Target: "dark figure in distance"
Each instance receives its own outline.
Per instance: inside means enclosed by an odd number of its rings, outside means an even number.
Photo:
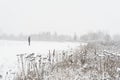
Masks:
[[[31,37],[29,35],[28,39],[28,43],[30,47],[31,40]]]

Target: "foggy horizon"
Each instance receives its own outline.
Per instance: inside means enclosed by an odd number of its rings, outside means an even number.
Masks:
[[[0,17],[0,33],[12,34],[17,35],[22,33],[23,34],[35,34],[41,32],[56,32],[59,34],[73,35],[75,32],[77,35],[81,35],[89,32],[102,31],[106,32],[113,35],[114,34],[120,34],[119,30],[120,22],[119,24],[120,18],[120,13],[119,9],[120,5],[119,6],[120,1],[118,0],[103,0],[99,1],[93,0],[89,1],[89,0],[82,1],[78,0],[74,1],[70,0],[60,0],[62,1],[50,0],[52,1],[46,0],[42,1],[38,0],[35,1],[31,0],[22,0],[18,1],[14,0],[3,0],[1,1],[0,2],[0,12],[1,10]]]

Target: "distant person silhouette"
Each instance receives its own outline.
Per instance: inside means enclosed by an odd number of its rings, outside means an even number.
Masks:
[[[28,40],[28,45],[30,46],[31,41],[31,37],[29,35]]]

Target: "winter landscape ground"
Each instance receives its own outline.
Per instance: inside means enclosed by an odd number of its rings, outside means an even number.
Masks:
[[[0,49],[1,53],[0,60],[0,79],[3,80],[120,80],[120,41],[107,34],[106,34],[99,32],[97,33],[90,33],[81,37],[81,42],[66,42],[60,41],[62,42],[48,41],[32,41],[30,46],[29,46],[27,41],[0,40]]]
[[[96,41],[84,43],[81,43],[61,42],[33,42],[31,46],[27,46],[27,43],[25,42],[16,42],[14,43],[10,41],[5,42],[6,42],[5,44],[3,40],[1,43],[2,46],[1,49],[4,54],[1,55],[3,55],[1,58],[1,80],[120,80],[120,52],[120,45],[119,47],[120,42],[119,41],[113,42],[115,41]],[[9,53],[15,53],[13,54],[7,54]],[[8,44],[10,45],[8,48]],[[46,47],[45,44],[45,43],[46,43]],[[2,64],[3,62],[3,66]]]

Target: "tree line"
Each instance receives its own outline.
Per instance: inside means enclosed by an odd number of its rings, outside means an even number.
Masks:
[[[16,35],[11,34],[9,35],[5,34],[1,34],[0,37],[0,39],[5,40],[12,40],[25,41],[28,39],[28,36],[32,37],[31,38],[31,40],[36,41],[79,41],[78,37],[75,33],[73,36],[69,35],[61,35],[56,32],[52,34],[51,32],[45,32],[41,33],[28,35],[21,34],[16,36]]]

